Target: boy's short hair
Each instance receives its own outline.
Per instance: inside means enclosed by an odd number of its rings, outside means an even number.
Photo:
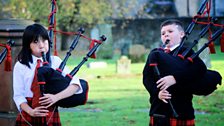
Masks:
[[[170,19],[168,20],[167,20],[161,23],[160,28],[160,29],[165,26],[169,25],[173,25],[173,24],[177,25],[179,30],[181,31],[185,31],[184,30],[183,24],[178,20],[174,19]]]

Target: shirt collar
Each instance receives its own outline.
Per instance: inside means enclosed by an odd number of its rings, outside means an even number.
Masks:
[[[33,55],[32,54],[33,63],[35,63],[35,65],[38,59],[42,61],[43,63],[42,58],[37,57]]]
[[[169,48],[170,50],[171,51],[172,51],[177,48],[180,44],[176,44],[178,45],[175,45]],[[168,49],[166,46],[165,49]]]

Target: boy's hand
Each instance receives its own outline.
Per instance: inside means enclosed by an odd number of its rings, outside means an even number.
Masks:
[[[160,90],[165,90],[171,86],[175,84],[176,84],[176,80],[175,79],[172,75],[167,75],[169,76],[166,76],[160,79],[155,83],[159,84],[157,86],[157,88],[160,88]]]
[[[171,99],[171,94],[168,94],[170,93],[166,90],[161,90],[158,95],[159,99],[166,103],[169,103],[165,100],[167,99]]]

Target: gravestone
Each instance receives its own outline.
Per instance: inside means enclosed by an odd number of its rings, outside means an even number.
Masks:
[[[201,52],[199,56],[203,61],[206,65],[208,67],[206,68],[211,68],[210,55],[210,51],[208,47],[203,51]],[[204,44],[208,42],[208,40],[204,38],[200,39],[199,44],[198,42],[197,46],[198,51]]]
[[[119,74],[129,74],[130,72],[131,60],[127,58],[129,57],[126,56],[120,56],[122,57],[118,60],[117,61],[116,68],[116,72]]]
[[[131,55],[140,56],[146,53],[146,49],[145,49],[144,45],[138,44],[135,44],[131,45],[131,46],[129,50],[129,54]]]
[[[87,67],[91,69],[92,68],[106,68],[107,67],[107,63],[102,61],[98,61],[100,62],[91,62],[87,64]]]
[[[98,36],[105,35],[107,39],[106,40],[103,44],[104,45],[98,48],[100,49],[96,51],[97,53],[97,57],[105,59],[111,59],[113,56],[113,45],[112,30],[112,25],[108,24],[99,24],[101,25],[97,25],[95,31],[97,31]],[[100,38],[95,38],[98,39]]]
[[[129,55],[128,55],[132,62],[135,63],[141,62],[145,62],[145,56],[146,50],[144,46],[145,45],[138,44],[135,44],[131,45],[131,46],[129,50]]]

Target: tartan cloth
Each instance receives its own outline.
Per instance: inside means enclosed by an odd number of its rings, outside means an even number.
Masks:
[[[33,96],[32,101],[33,99],[32,104],[32,108],[35,108],[41,105],[39,103],[39,99],[41,96],[40,87],[38,83],[37,74],[38,71],[36,70],[40,67],[41,61],[39,58],[37,61],[37,64],[35,70],[34,77],[31,87],[31,91],[33,92]]]
[[[195,122],[194,119],[190,120],[181,120],[173,118],[168,119],[170,120],[170,126],[195,126]],[[156,126],[158,125],[154,124],[154,119],[151,115],[150,117],[149,126]]]
[[[24,111],[23,111],[17,115],[16,122],[15,126],[45,126],[44,123],[44,119],[46,118],[42,117],[32,117],[27,113]],[[60,118],[59,115],[57,106],[53,106],[48,108],[49,112],[47,116],[46,117],[47,126],[61,126]],[[31,106],[32,104],[32,98],[27,98],[28,104],[29,105]]]

